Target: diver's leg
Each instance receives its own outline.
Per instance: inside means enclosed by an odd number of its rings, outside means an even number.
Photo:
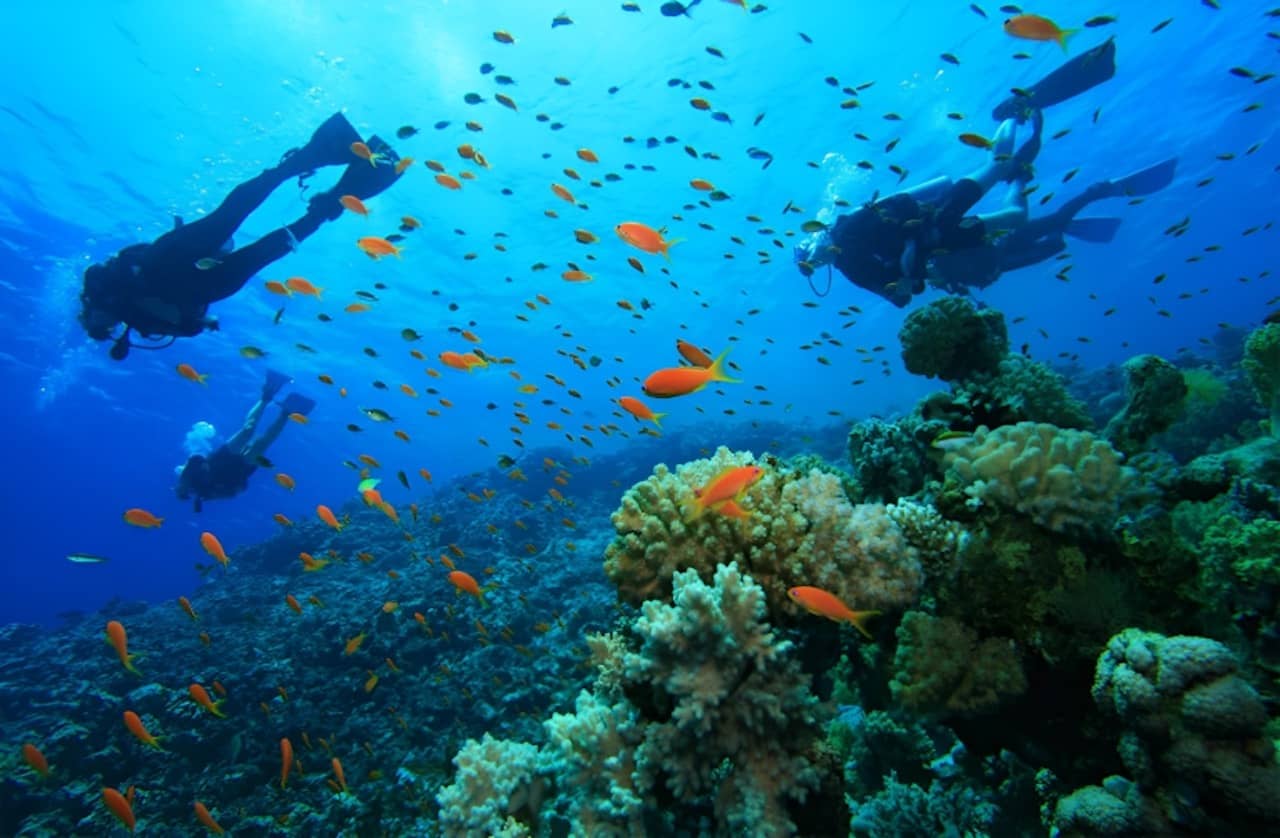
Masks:
[[[1028,204],[1025,190],[1027,184],[1023,181],[1015,181],[1010,184],[1006,193],[1004,205],[1000,210],[988,213],[981,213],[977,216],[984,224],[985,229],[993,232],[999,230],[1013,230],[1026,224],[1028,219]]]
[[[247,459],[253,461],[262,456],[272,443],[278,438],[289,418],[287,413],[282,409],[277,417],[262,435],[245,448],[244,454]]]
[[[293,223],[274,231],[226,256],[216,268],[202,274],[201,278],[206,284],[208,302],[214,302],[234,295],[257,273],[275,261],[296,250],[301,241],[314,234],[325,221],[330,219],[329,214],[311,211]]]
[[[264,398],[255,403],[246,416],[241,428],[227,441],[226,447],[234,452],[243,453],[249,448],[248,443],[259,423],[268,401]]]
[[[1034,238],[1027,236],[1019,236],[1017,241],[1011,241],[1002,251],[1000,266],[1002,271],[1012,270],[1040,263],[1053,257],[1066,249],[1066,240],[1060,232],[1047,234]]]
[[[898,194],[905,194],[920,202],[929,203],[935,203],[939,201],[945,196],[952,186],[953,182],[950,177],[944,175],[925,182]]]

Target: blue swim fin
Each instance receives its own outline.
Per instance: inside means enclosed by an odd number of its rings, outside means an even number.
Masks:
[[[268,370],[263,386],[262,394],[265,401],[273,400],[275,396],[291,379],[288,375],[272,370]]]
[[[1152,194],[1168,186],[1173,180],[1176,170],[1177,158],[1172,158],[1132,174],[1110,181],[1118,196],[1140,196]]]
[[[279,406],[285,414],[297,413],[306,417],[315,406],[315,401],[309,398],[296,393],[290,393]]]
[[[1065,230],[1066,234],[1084,241],[1099,243],[1106,243],[1112,241],[1121,224],[1121,219],[1112,217],[1085,217],[1072,219],[1068,224]]]

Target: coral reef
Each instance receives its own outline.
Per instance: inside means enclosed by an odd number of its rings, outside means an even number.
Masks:
[[[1067,834],[1087,829],[1143,827],[1154,832],[1173,831],[1174,827],[1215,834],[1270,834],[1280,820],[1280,769],[1271,739],[1262,734],[1268,716],[1259,694],[1238,674],[1238,663],[1226,645],[1203,637],[1161,635],[1128,628],[1111,639],[1098,659],[1092,694],[1097,707],[1119,720],[1124,730],[1117,749],[1134,785],[1128,786],[1113,778],[1107,787],[1074,793],[1057,804],[1056,827]]]
[[[1254,388],[1259,400],[1270,413],[1270,431],[1272,437],[1280,437],[1280,324],[1269,323],[1253,331],[1247,338],[1242,366],[1250,383]]]
[[[922,489],[930,476],[941,476],[937,459],[930,456],[929,442],[949,427],[941,421],[926,421],[914,413],[893,422],[872,418],[857,423],[850,429],[847,443],[852,472],[859,493],[853,500],[889,502],[914,494]]]
[[[1043,363],[1018,355],[1009,355],[1000,361],[996,370],[975,373],[953,384],[950,395],[938,394],[926,401],[927,416],[947,419],[952,429],[972,430],[982,424],[990,427],[1027,421],[1051,423],[1059,427],[1087,430],[1093,428],[1093,422],[1083,404],[1069,394],[1063,378]]]
[[[1120,504],[1133,482],[1133,470],[1121,464],[1121,457],[1109,444],[1087,432],[1065,429],[1042,423],[1021,423],[989,431],[979,428],[970,444],[948,452],[949,479],[954,479],[973,501],[1019,512],[1047,529],[1057,532],[1073,530],[1104,534],[1114,523]]]
[[[1008,352],[1009,342],[1003,314],[993,309],[979,309],[965,297],[945,296],[913,311],[906,317],[899,333],[904,365],[911,373],[952,381],[965,378],[980,372],[993,372]]]
[[[1104,431],[1104,436],[1122,453],[1132,455],[1145,448],[1151,437],[1167,429],[1182,414],[1188,390],[1181,371],[1171,363],[1156,355],[1146,354],[1130,358],[1124,365],[1127,399],[1125,406],[1110,420]]]
[[[457,770],[453,783],[441,789],[437,796],[440,825],[445,836],[459,838],[480,834],[488,835],[502,832],[509,817],[524,814],[514,819],[523,823],[539,810],[541,782],[538,777],[538,748],[529,744],[499,740],[486,733],[481,740],[468,740],[452,760]]]
[[[1028,688],[1015,644],[1007,638],[987,638],[980,641],[974,631],[953,618],[939,618],[917,611],[908,611],[897,628],[898,644],[893,663],[894,674],[890,686],[895,700],[915,712],[951,714],[979,714],[992,711],[1005,699],[1020,695]]]
[[[669,598],[675,573],[690,568],[709,581],[721,564],[736,560],[766,592],[769,614],[776,621],[803,613],[787,596],[787,590],[797,585],[810,585],[830,591],[854,609],[890,610],[905,607],[915,600],[923,576],[919,556],[883,504],[850,504],[838,477],[826,472],[795,473],[767,461],[764,475],[746,490],[740,505],[751,513],[746,522],[712,512],[688,521],[686,511],[695,491],[728,468],[756,462],[751,453],[734,453],[723,447],[711,458],[681,465],[673,472],[660,463],[649,478],[628,490],[611,519],[618,535],[605,551],[605,573],[617,586],[620,599],[633,603]]]

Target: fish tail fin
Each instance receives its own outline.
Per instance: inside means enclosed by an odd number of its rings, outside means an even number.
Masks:
[[[869,639],[875,639],[866,626],[867,621],[874,616],[878,616],[881,612],[877,610],[871,610],[869,611],[853,611],[848,621],[866,637]]]
[[[668,414],[664,412],[662,413],[656,413],[652,414],[652,420],[656,427],[661,428],[660,420],[668,415]]]
[[[706,508],[699,501],[696,497],[686,506],[683,517],[683,522],[687,524],[697,520],[702,516]]]
[[[714,360],[712,364],[709,368],[711,372],[710,380],[729,383],[740,383],[740,379],[730,377],[724,370],[724,363],[730,349],[726,347]]]
[[[207,387],[208,385],[207,383],[208,375],[207,373],[198,375],[198,380],[200,384]]]
[[[662,252],[665,259],[669,262],[670,258],[669,252],[670,248],[686,240],[682,238],[678,238],[663,242]]]
[[[1060,31],[1057,40],[1065,54],[1068,52],[1068,40],[1079,32],[1079,29],[1066,29]]]
[[[139,655],[128,655],[124,663],[126,670],[139,677],[144,677],[134,664],[134,661]]]
[[[323,287],[316,287],[316,293],[315,295],[317,300],[321,300],[324,289]]]
[[[211,713],[212,713],[219,718],[226,718],[226,714],[221,709],[226,699],[220,699],[211,703],[210,708]]]

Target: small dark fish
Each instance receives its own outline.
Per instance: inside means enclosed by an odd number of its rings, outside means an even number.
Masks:
[[[1170,18],[1162,21],[1158,23],[1150,30],[1152,34],[1156,33],[1160,31],[1169,25],[1174,19]]]
[[[1031,98],[1032,94],[1028,91],[1024,89],[1015,87],[1010,89],[1012,94],[1018,97],[1023,98]]]
[[[370,301],[377,301],[378,297],[372,293],[367,291],[361,290],[357,290],[354,295]]]
[[[1238,67],[1233,67],[1228,71],[1233,75],[1247,79],[1251,79],[1255,77],[1255,73],[1247,68],[1236,66]]]
[[[346,426],[347,430],[354,433],[358,433],[364,431],[361,427],[353,423]]]
[[[1092,118],[1092,122],[1096,124],[1100,117],[1101,109],[1099,108],[1094,111]]]
[[[493,77],[495,82],[502,85],[516,85],[517,83],[511,76],[503,75],[497,75]]]
[[[960,63],[959,59],[953,54],[949,53],[942,53],[940,56],[941,59],[946,62],[958,66]]]
[[[712,112],[712,119],[730,124],[732,124],[732,119],[729,114],[722,112]]]
[[[554,17],[550,27],[555,28],[559,26],[572,25],[573,23],[572,19],[566,14],[561,14]]]
[[[388,390],[388,386],[383,382],[379,380],[372,381],[372,386],[376,389],[382,390],[384,391]]]
[[[385,237],[387,241],[394,243],[402,241],[406,238],[404,235],[399,233],[394,233],[388,235]]]
[[[799,37],[806,43],[811,44],[813,43],[812,39],[807,35],[803,32],[798,32]]]
[[[1093,28],[1108,25],[1116,22],[1116,17],[1108,15],[1101,15],[1089,19],[1083,24],[1087,28]]]
[[[761,112],[763,113],[758,114],[753,121],[753,127],[759,125],[765,116],[765,113]]]
[[[503,453],[497,459],[498,466],[503,469],[508,469],[512,467],[516,464],[516,460],[512,457]]]
[[[689,13],[689,9],[698,4],[701,0],[694,0],[686,6],[684,3],[672,1],[661,4],[660,11],[663,16],[672,17],[682,16],[690,17]]]
[[[369,347],[365,347],[363,350],[364,354],[370,357],[378,357],[378,353],[373,348]]]
[[[617,86],[612,86],[607,89],[607,92],[611,95],[615,94],[621,89]]]
[[[1012,4],[1007,4],[999,7],[999,11],[1005,14],[1016,15],[1021,13],[1022,11],[1019,6]]]
[[[716,89],[713,83],[705,80],[701,80],[697,82],[699,86],[706,90],[714,90]]]
[[[71,553],[66,556],[67,560],[73,563],[82,564],[96,564],[105,563],[110,560],[106,557],[85,553]]]
[[[641,12],[641,9],[638,3],[632,2],[625,2],[621,4],[622,10],[628,12]]]
[[[837,77],[833,76],[828,76],[823,80],[828,84],[833,87],[839,87],[839,82]]]
[[[406,474],[403,470],[397,471],[397,476],[402,485],[406,488],[411,488]]]
[[[716,57],[724,59],[725,57],[721,50],[713,46],[706,47],[706,51],[710,54]]]
[[[277,325],[280,323],[285,310],[282,306],[275,314],[273,321],[273,325]]]
[[[987,14],[976,4],[970,4],[969,8],[976,14],[982,18],[987,19]]]
[[[419,131],[416,127],[409,125],[403,125],[397,130],[396,135],[398,139],[407,139],[419,133]]]
[[[479,69],[481,73],[486,75],[493,72],[495,67],[492,63],[486,62],[481,64]]]
[[[329,315],[323,312],[317,314],[317,319],[322,322],[332,322],[333,318]]]
[[[259,455],[254,458],[257,465],[263,468],[273,468],[274,466],[273,462],[266,457],[261,455]]]
[[[901,138],[895,138],[886,144],[884,151],[887,153],[891,152],[899,143]]]
[[[479,104],[485,101],[484,97],[477,93],[473,92],[470,92],[464,95],[464,100],[467,104],[474,105]]]
[[[447,120],[441,120],[434,123],[433,128],[436,130],[442,130],[450,126],[451,121]]]

